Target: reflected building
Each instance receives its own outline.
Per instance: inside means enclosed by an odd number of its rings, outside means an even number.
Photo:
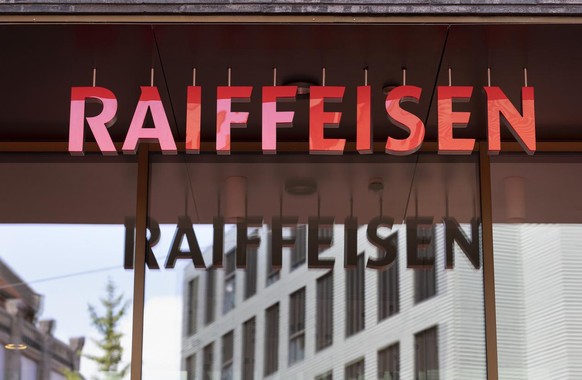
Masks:
[[[424,380],[451,379],[486,379],[485,343],[482,270],[474,268],[456,246],[455,269],[445,269],[444,228],[438,224],[420,232],[419,256],[436,260],[433,269],[408,269],[406,263],[406,232],[404,226],[397,226],[388,233],[396,235],[398,253],[396,261],[386,269],[372,269],[367,267],[368,260],[379,257],[378,249],[367,241],[365,225],[358,229],[357,260],[350,268],[344,268],[344,225],[336,225],[332,228],[320,229],[319,234],[333,238],[331,246],[320,252],[320,259],[335,259],[333,270],[307,268],[307,229],[302,225],[284,232],[295,237],[295,246],[284,249],[282,267],[278,269],[271,267],[271,235],[268,225],[256,230],[261,240],[260,247],[247,250],[247,267],[243,270],[235,270],[236,231],[226,233],[224,268],[201,270],[190,265],[185,269],[183,301],[182,367],[188,379],[357,379],[420,379]],[[211,249],[204,253],[207,257],[211,256]]]
[[[582,266],[582,226],[578,224],[494,224],[495,247],[497,324],[499,341],[498,350],[500,378],[510,380],[527,379],[531,380],[552,379],[580,379],[582,375],[582,336],[581,332],[582,316],[582,278],[579,273]]]
[[[41,308],[42,296],[38,294],[29,286],[0,259],[0,380],[65,380],[65,371],[79,371],[81,353],[84,343],[84,338],[75,338],[70,340],[68,344],[61,341],[53,335],[56,323],[53,319],[37,321]]]

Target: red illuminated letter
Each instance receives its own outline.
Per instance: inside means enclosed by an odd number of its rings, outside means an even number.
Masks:
[[[277,112],[277,100],[294,101],[297,90],[297,86],[277,86],[267,87],[267,86],[262,89],[263,98],[262,111],[262,149],[265,154],[272,154],[276,153],[276,143],[277,137],[276,128],[281,127],[286,128],[291,127],[294,115],[294,111],[281,112]]]
[[[345,139],[324,139],[324,127],[338,127],[340,122],[341,116],[341,112],[324,112],[324,105],[325,101],[334,101],[341,102],[346,87],[340,86],[334,87],[330,86],[326,87],[322,86],[312,86],[310,89],[310,128],[309,132],[310,136],[309,140],[310,154],[342,154],[345,146]]]
[[[473,86],[438,86],[438,119],[439,153],[460,154],[469,154],[474,150],[475,139],[457,138],[453,138],[453,129],[456,127],[466,127],[470,117],[470,112],[453,112],[452,107],[453,102],[464,101],[468,101],[472,95]]]
[[[125,154],[135,154],[138,145],[140,141],[159,142],[162,153],[167,154],[173,154],[177,153],[177,149],[172,134],[157,87],[142,86],[140,98],[137,105],[124,143],[122,149]],[[143,128],[148,109],[150,111],[153,122],[153,128]]]
[[[390,120],[397,126],[410,133],[406,139],[400,140],[389,137],[385,149],[387,153],[397,155],[405,155],[414,153],[421,147],[425,134],[425,129],[424,124],[418,117],[400,107],[400,102],[411,101],[418,104],[422,90],[420,87],[412,86],[399,86],[388,93],[386,100],[386,109]]]
[[[534,87],[522,87],[522,103],[523,117],[514,107],[499,87],[484,87],[487,97],[488,123],[488,137],[489,153],[494,154],[498,154],[500,150],[500,113],[504,116],[505,123],[513,135],[528,154],[533,154],[536,150],[535,114],[534,103]]]
[[[231,112],[231,102],[249,102],[252,91],[252,86],[221,86],[217,88],[217,120],[216,149],[218,154],[230,154],[231,148],[231,141],[230,137],[231,128],[245,128],[248,120],[249,112]]]
[[[113,155],[117,154],[115,147],[109,134],[106,129],[113,125],[116,119],[117,105],[117,101],[115,96],[110,90],[100,87],[73,87],[71,90],[71,104],[70,115],[69,138],[69,150],[72,155],[84,155],[84,121],[86,120],[94,136],[98,146],[103,153],[107,155]],[[85,105],[86,101],[93,102],[98,102],[102,104],[102,110],[100,114],[92,117],[85,117]]]
[[[187,153],[200,153],[200,142],[201,120],[201,87],[197,86],[189,86],[187,90],[187,103],[186,126],[186,143],[185,148]]]
[[[369,154],[373,153],[372,142],[373,138],[371,124],[371,86],[359,86],[357,89],[357,128],[356,149],[361,154]]]

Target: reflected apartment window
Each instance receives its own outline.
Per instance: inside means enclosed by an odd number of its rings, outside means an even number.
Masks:
[[[436,295],[436,263],[429,269],[414,269],[414,295],[415,303],[419,303]],[[418,242],[418,257],[421,259],[433,259],[435,255],[434,229],[432,225],[426,224],[419,224],[417,232]]]
[[[274,373],[278,370],[279,323],[279,304],[277,303],[267,309],[265,315],[265,336],[264,353],[265,357],[264,362],[264,375],[267,376]]]
[[[333,341],[333,272],[331,271],[317,279],[316,318],[316,350],[318,351],[332,345]]]
[[[399,380],[400,366],[399,368],[400,363],[399,358],[400,358],[399,349],[399,343],[391,345],[382,350],[378,351],[378,380]]]
[[[185,363],[186,379],[189,380],[193,380],[197,377],[195,375],[196,369],[196,355],[194,354],[187,357]]]
[[[358,257],[356,268],[350,268],[345,270],[346,276],[346,336],[348,337],[364,329],[365,325],[365,257],[362,252]]]
[[[289,366],[304,359],[305,349],[305,288],[303,288],[290,295],[289,318]]]
[[[65,376],[57,372],[51,371],[50,373],[49,380],[66,380]],[[2,379],[2,375],[0,375],[0,379]]]
[[[215,273],[216,273],[214,268],[209,268],[206,272],[206,284],[205,307],[205,326],[213,322],[215,318]]]
[[[320,239],[329,239],[330,243],[330,246],[333,245],[334,228],[333,225],[323,225],[319,227],[318,235]],[[320,247],[319,250],[320,253],[324,251],[329,248],[324,247]]]
[[[197,330],[198,301],[198,278],[195,278],[188,282],[188,302],[187,319],[187,326],[188,336],[194,335]]]
[[[23,380],[34,380],[38,379],[39,373],[39,366],[37,362],[23,355],[21,357],[21,374],[20,378]]]
[[[292,229],[292,232],[295,237],[295,243],[293,247],[291,247],[291,271],[295,269],[304,264],[306,260],[307,242],[307,229],[305,225],[300,225]]]
[[[223,309],[223,314],[227,313],[235,307],[236,287],[236,261],[235,250],[232,250],[225,255],[225,263],[224,286]]]
[[[4,368],[6,368],[5,365],[5,350],[2,348],[0,348],[0,380],[4,380]],[[1,347],[5,344],[1,342],[0,342]]]
[[[242,380],[254,380],[255,356],[255,332],[256,328],[255,321],[254,317],[247,321],[243,325],[243,348],[242,353],[243,357],[242,370]]]
[[[350,364],[345,367],[345,380],[364,380],[365,368],[365,363],[364,358],[363,358],[351,364]]]
[[[378,270],[378,320],[381,321],[399,312],[399,284],[398,259],[396,259],[390,267],[386,269]]]
[[[214,352],[213,342],[204,347],[203,352],[203,380],[213,380],[213,370]]]
[[[316,376],[314,380],[333,380],[332,373],[331,369],[330,371],[327,372],[323,374]]]
[[[256,294],[257,288],[257,273],[258,247],[249,247],[247,250],[247,265],[245,271],[245,299],[249,298]]]
[[[232,380],[234,375],[233,368],[234,339],[234,332],[232,331],[222,336],[222,361],[221,380]]]
[[[266,254],[266,272],[267,270],[266,276],[267,280],[265,285],[268,286],[274,283],[279,280],[280,276],[280,269],[276,268],[273,268],[272,263],[272,233],[273,232],[269,231],[267,239]]]
[[[415,334],[415,379],[420,380],[439,380],[438,340],[437,327],[434,327]]]

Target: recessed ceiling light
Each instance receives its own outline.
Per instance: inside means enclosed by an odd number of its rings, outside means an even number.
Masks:
[[[283,84],[286,86],[297,86],[297,90],[296,95],[298,97],[305,97],[309,95],[311,86],[316,86],[317,84],[310,82],[303,81],[300,81],[296,82],[292,82]]]
[[[382,91],[384,95],[388,95],[392,90],[399,86],[398,84],[386,84],[382,89]]]
[[[4,348],[10,350],[24,350],[28,348],[28,346],[24,344],[18,343],[9,343],[4,346]]]
[[[314,180],[305,178],[297,178],[295,179],[290,179],[286,181],[285,186],[285,191],[292,195],[311,195],[317,191],[317,184]]]
[[[369,182],[368,189],[371,191],[375,192],[379,192],[383,190],[384,188],[383,182],[382,178],[381,178],[375,177],[377,178],[371,178]]]

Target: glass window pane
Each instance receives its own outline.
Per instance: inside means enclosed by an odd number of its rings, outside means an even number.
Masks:
[[[354,377],[375,378],[380,371],[405,379],[414,378],[417,334],[436,326],[441,335],[436,343],[439,352],[429,376],[450,373],[453,378],[485,380],[484,321],[477,165],[475,157],[441,157],[430,154],[406,157],[378,156],[311,157],[298,155],[190,156],[171,157],[152,155],[149,223],[158,223],[161,235],[152,249],[161,269],[147,270],[145,319],[158,322],[144,334],[144,351],[153,353],[144,362],[144,376],[160,376],[160,368],[165,368],[166,379],[192,354],[200,358],[201,368],[213,378],[228,377],[232,371],[250,379],[272,376],[284,378],[314,378],[332,371],[344,378],[346,367],[365,357],[366,366],[354,367]],[[192,318],[189,293],[195,278],[198,282],[200,320],[196,332],[188,333],[188,320]],[[232,365],[222,362],[222,337],[233,331]],[[390,355],[383,368],[378,364],[379,352],[398,341],[399,352]],[[176,355],[156,342],[161,334]]]
[[[188,320],[187,318],[188,327],[187,329],[188,335],[192,335],[196,333],[197,329],[198,309],[198,301],[199,297],[198,290],[198,278],[193,278],[195,279],[190,280],[188,284],[187,306]]]
[[[438,331],[436,327],[434,327],[415,334],[415,379],[422,380],[437,380],[440,378],[439,357],[438,353],[439,349],[438,340]]]
[[[6,365],[5,360],[5,353],[4,344],[6,343],[0,342],[2,345],[0,348],[0,369],[1,367],[0,374],[0,380],[4,380],[5,378]]]
[[[398,343],[397,343],[378,351],[378,380],[400,380],[400,347]]]
[[[203,348],[203,373],[202,378],[205,380],[213,380],[216,374],[214,364],[214,345],[215,344],[211,343]]]
[[[316,317],[316,350],[320,350],[331,345],[333,341],[333,306],[334,302],[333,289],[333,273],[330,272],[325,275],[317,279]]]
[[[347,365],[345,369],[345,379],[348,380],[364,380],[365,372],[365,363],[364,359],[362,359],[354,363]]]
[[[398,313],[400,308],[400,292],[399,269],[399,263],[397,258],[390,267],[379,270],[378,275],[378,287],[377,291],[378,295],[378,320],[382,320]]]
[[[243,326],[243,336],[242,359],[243,360],[242,367],[242,380],[253,380],[254,378],[255,365],[256,357],[255,359],[256,343],[255,339],[256,334],[255,327],[255,316],[253,318],[245,322]]]
[[[196,355],[191,355],[186,358],[185,366],[186,376],[186,380],[194,380],[196,377]]]
[[[266,376],[274,373],[278,370],[279,352],[279,322],[280,314],[279,305],[278,303],[266,309],[265,318],[265,330],[264,337],[265,335],[264,356],[264,375]]]
[[[66,377],[63,375],[59,373],[52,371],[50,374],[50,380],[66,380]]]
[[[315,379],[316,380],[333,380],[333,376],[331,371],[328,372],[321,375],[316,376]]]
[[[23,355],[21,358],[21,378],[29,380],[35,380],[39,379],[39,367],[38,362],[34,360]]]
[[[365,256],[363,253],[358,256],[356,268],[350,268],[346,270],[346,314],[345,318],[346,334],[346,338],[364,329],[365,321]]]
[[[577,155],[537,154],[533,157],[522,155],[506,155],[492,158],[492,174],[493,226],[499,373],[501,379],[576,379],[582,377],[582,368],[579,361],[582,344],[580,321],[582,299],[579,290],[582,283],[580,273],[582,266],[582,204],[580,200],[582,157]]]
[[[125,379],[129,378],[128,368],[131,352],[133,271],[124,269],[124,264],[133,260],[134,218],[136,207],[137,165],[134,157],[107,157],[92,155],[73,157],[67,154],[1,154],[0,159],[0,177],[5,185],[0,188],[0,233],[2,244],[0,259],[0,343],[2,347],[2,378],[38,379],[41,375],[55,379],[63,379],[66,371],[90,378],[116,374]],[[99,360],[110,364],[98,365]]]

